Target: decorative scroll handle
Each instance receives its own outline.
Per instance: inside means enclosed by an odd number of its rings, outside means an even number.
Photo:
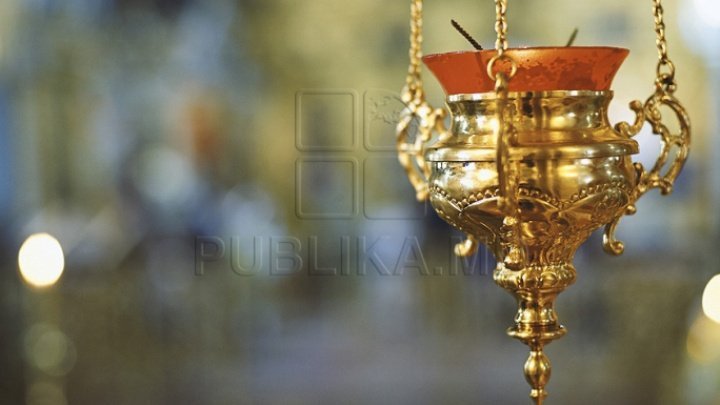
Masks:
[[[639,182],[638,189],[639,197],[653,188],[659,188],[663,195],[671,194],[675,180],[681,171],[688,156],[690,143],[690,120],[686,111],[677,98],[670,91],[660,91],[648,99],[645,105],[645,111],[646,119],[651,125],[654,133],[661,136],[661,152],[655,164],[649,172],[643,172]],[[659,107],[663,105],[669,107],[676,116],[679,123],[679,133],[672,133],[664,123]],[[674,157],[667,170],[663,175],[662,170],[667,164],[673,146],[678,147]]]
[[[654,188],[658,188],[663,196],[672,192],[674,182],[681,171],[688,156],[691,136],[690,120],[686,111],[674,94],[674,84],[672,85],[660,85],[656,91],[643,105],[638,101],[634,101],[631,106],[636,112],[641,121],[631,126],[625,123],[618,124],[615,129],[625,135],[632,136],[638,132],[644,121],[648,122],[652,126],[653,133],[660,136],[661,149],[657,160],[650,170],[646,171],[640,163],[633,163],[639,179],[632,196],[632,202],[625,211],[625,215],[633,215],[636,211],[635,202],[646,193]],[[615,230],[622,216],[619,216],[606,226],[603,239],[603,247],[606,252],[615,255],[623,254],[624,248],[623,243],[615,239]],[[660,110],[660,106],[666,106],[674,113],[679,125],[678,133],[673,133],[663,121],[663,117]],[[676,150],[670,162],[672,148],[676,146]],[[635,107],[639,104],[644,107],[639,111]]]
[[[648,191],[657,187],[663,195],[671,194],[675,180],[681,171],[688,156],[691,136],[691,129],[689,116],[679,100],[674,96],[677,86],[675,80],[675,67],[668,57],[661,0],[653,0],[653,11],[655,19],[656,42],[658,51],[659,59],[656,70],[655,91],[643,104],[638,101],[633,101],[630,106],[638,115],[634,124],[621,123],[616,126],[616,130],[626,136],[631,137],[638,133],[645,122],[650,124],[654,133],[660,136],[661,149],[657,161],[649,171],[644,170],[643,166],[639,163],[634,164],[638,177],[638,183],[632,197],[632,201],[625,211],[626,215],[634,214],[636,210],[634,203]],[[622,214],[606,225],[603,241],[603,246],[606,252],[615,255],[623,254],[624,247],[623,243],[615,239],[615,230],[622,216]],[[665,125],[660,109],[663,105],[670,109],[675,116],[679,125],[678,133],[674,133]],[[674,146],[676,150],[671,162],[669,160]]]
[[[446,113],[445,109],[433,109],[423,100],[419,103],[412,102],[406,104],[397,127],[397,139],[396,144],[399,161],[406,171],[409,180],[416,192],[416,199],[420,202],[426,201],[429,193],[428,184],[428,179],[430,175],[430,169],[424,158],[425,146],[432,138],[434,131],[443,135],[446,131],[443,124]],[[417,131],[414,142],[408,142],[413,122],[417,122]]]
[[[406,172],[409,180],[416,192],[416,199],[421,202],[428,198],[428,180],[430,173],[430,169],[424,158],[425,146],[433,137],[436,132],[441,138],[447,136],[444,120],[447,113],[445,109],[434,109],[426,102],[421,75],[421,68],[420,63],[422,55],[422,0],[411,0],[410,62],[405,86],[400,97],[405,105],[396,130],[396,144],[399,160]],[[409,141],[414,123],[417,127],[414,143]]]

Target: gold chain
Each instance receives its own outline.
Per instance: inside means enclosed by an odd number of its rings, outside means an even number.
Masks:
[[[675,67],[668,54],[661,0],[653,0],[653,9],[658,57],[655,83],[656,89],[643,104],[638,100],[631,102],[631,108],[636,114],[635,124],[620,123],[616,126],[616,130],[628,138],[639,133],[645,121],[651,125],[653,133],[661,137],[661,150],[657,160],[650,170],[646,171],[640,163],[633,164],[640,176],[633,197],[633,202],[625,211],[625,215],[632,215],[636,210],[634,202],[651,189],[658,188],[663,195],[669,194],[672,190],[675,180],[681,171],[688,156],[691,139],[691,126],[690,119],[683,105],[674,95],[677,86],[675,79]],[[617,255],[622,254],[624,248],[622,242],[616,240],[614,234],[621,217],[619,216],[606,225],[603,241],[605,251]],[[665,107],[677,118],[678,131],[671,130],[664,122],[668,114],[661,112],[660,107]],[[671,161],[673,150],[675,151]]]
[[[503,55],[508,46],[507,35],[507,20],[506,16],[507,10],[507,0],[495,0],[496,15],[495,30],[497,34],[497,38],[495,44],[495,48],[499,56]]]
[[[413,0],[411,4],[411,22],[410,45],[409,53],[410,61],[406,81],[407,89],[412,98],[416,100],[421,96],[423,90],[421,74],[422,40],[422,0]],[[410,100],[406,100],[408,103]]]
[[[665,34],[664,11],[661,0],[653,0],[653,10],[656,38],[656,43],[659,59],[656,70],[656,85],[660,88],[670,91],[674,91],[675,83],[675,67],[672,61],[669,59]]]
[[[425,145],[437,134],[440,140],[448,134],[444,124],[446,109],[434,109],[426,102],[422,81],[421,70],[422,48],[422,0],[411,0],[411,27],[409,56],[410,60],[405,88],[401,91],[401,99],[405,105],[396,129],[398,158],[401,164],[405,169],[411,183],[416,191],[416,196],[419,201],[425,201],[429,195],[428,180],[430,173],[430,167],[424,159]],[[413,130],[413,123],[417,124],[414,141],[410,141]]]
[[[498,75],[496,75],[494,68],[498,61],[502,61],[508,63],[510,66],[510,72],[505,75],[505,82],[509,81],[515,74],[517,70],[517,65],[511,57],[505,54],[506,49],[508,48],[507,31],[508,26],[506,14],[507,12],[507,0],[495,0],[496,17],[495,28],[497,36],[495,44],[496,53],[487,64],[487,73],[490,78],[497,83]]]

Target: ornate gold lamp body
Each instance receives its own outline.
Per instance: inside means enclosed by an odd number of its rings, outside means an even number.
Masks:
[[[452,123],[449,131],[444,128],[445,109],[432,109],[425,101],[420,78],[421,0],[412,0],[411,65],[403,98],[407,106],[398,127],[398,153],[420,200],[429,199],[434,209],[445,221],[468,235],[467,241],[455,247],[457,255],[471,255],[479,242],[488,246],[499,260],[493,280],[516,297],[519,308],[508,334],[528,345],[531,353],[524,367],[525,376],[532,388],[530,396],[539,405],[546,396],[545,386],[550,377],[550,364],[542,349],[546,344],[566,334],[553,308],[556,296],[575,281],[576,272],[572,262],[575,251],[595,229],[605,225],[604,247],[609,253],[622,254],[623,245],[613,239],[614,230],[621,216],[635,212],[634,204],[647,190],[657,187],[667,195],[687,156],[690,135],[688,117],[675,97],[674,67],[667,57],[660,3],[654,1],[660,60],[655,91],[645,103],[637,101],[630,104],[637,115],[636,123],[611,126],[606,115],[611,98],[610,82],[628,52],[624,49],[600,47],[506,49],[505,1],[496,1],[498,41],[496,50],[431,55],[423,58],[445,89]],[[648,172],[630,158],[639,148],[633,137],[647,121],[661,138],[662,150],[656,165]],[[679,122],[680,132],[672,134],[662,122],[659,106],[667,106]],[[414,142],[407,142],[412,120],[417,120],[418,133]],[[673,144],[677,147],[672,161],[668,162]]]

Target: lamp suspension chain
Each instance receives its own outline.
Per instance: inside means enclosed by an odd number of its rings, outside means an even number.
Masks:
[[[508,46],[507,37],[507,20],[506,16],[507,10],[507,0],[495,0],[496,15],[495,30],[497,34],[497,38],[495,44],[495,48],[499,56],[503,55]]]
[[[664,11],[661,0],[653,0],[653,10],[656,38],[656,43],[658,54],[658,62],[656,70],[656,84],[658,89],[662,89],[671,93],[674,92],[676,86],[675,79],[675,66],[668,56],[667,43],[665,34]]]
[[[422,0],[412,0],[411,7],[411,28],[409,56],[410,60],[407,79],[406,78],[407,89],[412,96],[412,99],[421,99],[423,90],[421,74],[422,40]]]

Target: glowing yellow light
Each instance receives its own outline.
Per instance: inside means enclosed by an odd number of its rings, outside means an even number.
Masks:
[[[717,361],[720,357],[720,347],[717,343],[720,339],[720,325],[702,314],[698,314],[691,326],[687,338],[686,346],[689,357],[696,363],[701,364],[709,364]]]
[[[720,274],[716,275],[709,281],[704,290],[702,300],[702,306],[704,314],[713,321],[720,323]]]
[[[54,237],[46,233],[38,233],[28,237],[22,245],[18,254],[18,263],[20,272],[24,280],[29,284],[35,287],[47,287],[56,283],[62,274],[64,267],[64,257],[61,245]]]

